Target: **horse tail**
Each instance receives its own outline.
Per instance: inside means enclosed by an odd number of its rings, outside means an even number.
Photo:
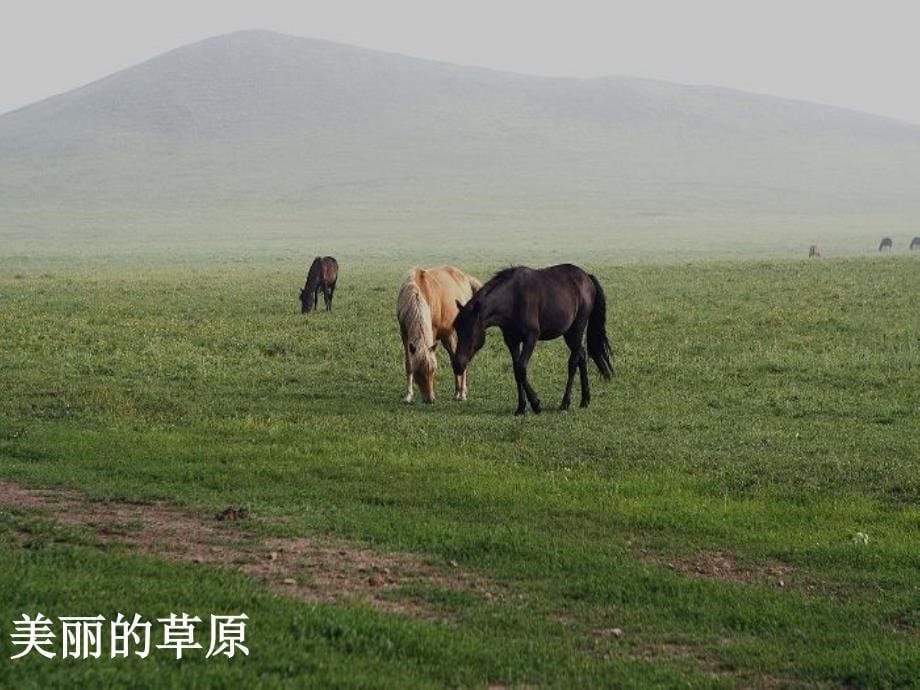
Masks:
[[[600,284],[595,275],[588,275],[595,288],[595,296],[593,308],[590,314],[587,329],[587,350],[589,355],[595,362],[603,378],[609,379],[613,376],[612,351],[606,332],[606,297]]]
[[[402,284],[398,298],[397,315],[406,343],[410,348],[411,359],[415,362],[425,361],[430,364],[434,358],[432,354],[429,358],[429,350],[435,342],[434,337],[430,307],[412,276]]]

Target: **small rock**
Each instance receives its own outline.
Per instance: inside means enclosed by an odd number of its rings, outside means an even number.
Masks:
[[[778,584],[781,588],[785,587],[785,584],[784,580],[780,579],[779,581],[778,579]]]
[[[287,585],[295,585],[297,581],[293,578],[286,578],[282,580],[282,584]]]
[[[869,541],[869,535],[863,532],[858,532],[854,535],[853,540],[854,544],[863,545],[867,545]]]
[[[269,552],[267,558],[271,561],[275,561],[277,560],[279,556],[278,552],[274,551],[270,551],[272,552]]]
[[[458,566],[458,562],[454,560],[451,560],[448,562],[451,567],[457,568]]]
[[[610,632],[612,636],[617,638],[622,637],[623,633],[623,630],[619,628],[612,628]]]

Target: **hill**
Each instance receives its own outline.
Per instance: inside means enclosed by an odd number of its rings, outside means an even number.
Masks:
[[[618,77],[585,80],[534,77],[452,65],[269,32],[249,31],[220,36],[185,46],[75,90],[0,116],[0,230],[7,238],[33,241],[113,239],[129,242],[212,242],[224,238],[285,242],[330,232],[359,245],[436,228],[450,234],[454,243],[482,243],[497,235],[548,238],[573,228],[590,236],[656,228],[758,228],[780,218],[803,229],[852,221],[908,225],[920,216],[920,127],[855,112],[729,90]]]

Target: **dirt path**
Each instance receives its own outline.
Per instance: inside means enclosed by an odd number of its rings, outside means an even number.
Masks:
[[[381,611],[428,619],[444,619],[443,615],[419,598],[399,591],[408,586],[419,585],[457,591],[470,591],[489,599],[500,596],[499,588],[480,576],[465,571],[453,563],[437,565],[410,553],[384,553],[335,540],[316,537],[283,538],[275,537],[261,539],[237,526],[248,518],[248,511],[232,508],[210,516],[162,503],[94,502],[74,490],[30,489],[0,479],[0,507],[26,510],[66,526],[85,528],[102,544],[116,544],[136,552],[171,561],[182,561],[235,569],[263,583],[276,593],[312,602],[331,603],[353,600],[364,601]]]

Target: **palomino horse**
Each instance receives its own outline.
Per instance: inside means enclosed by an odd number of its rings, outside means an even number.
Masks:
[[[457,337],[452,326],[460,304],[466,303],[481,286],[481,282],[450,265],[431,269],[413,268],[400,287],[397,308],[397,315],[405,352],[406,390],[404,400],[411,403],[414,394],[413,379],[417,383],[425,403],[434,402],[435,396],[434,386],[437,362],[434,354],[439,340],[453,357]],[[467,396],[466,368],[455,372],[455,400],[465,400]]]
[[[884,237],[881,241],[878,250],[880,252],[886,249],[892,250],[893,246],[893,240],[889,237]]]
[[[911,241],[910,245],[909,246],[910,250],[919,249],[920,249],[920,236],[915,236]]]
[[[312,263],[308,272],[305,285],[300,292],[300,298],[302,305],[302,313],[315,311],[318,305],[318,293],[322,289],[326,311],[331,310],[333,297],[336,285],[338,273],[338,265],[336,260],[330,256],[316,257]]]
[[[535,413],[540,413],[542,405],[527,378],[527,365],[538,340],[549,340],[563,336],[570,350],[567,382],[561,405],[562,410],[569,409],[575,370],[580,371],[581,407],[588,407],[590,396],[585,350],[581,342],[587,329],[587,353],[594,361],[603,377],[608,380],[612,375],[611,349],[606,334],[606,301],[604,293],[596,278],[574,265],[563,264],[538,270],[522,267],[509,268],[499,272],[480,289],[460,310],[454,325],[457,335],[457,346],[452,362],[455,373],[464,371],[476,352],[484,345],[487,327],[498,326],[501,330],[506,344],[511,354],[518,394],[517,416],[525,413],[527,400]]]
[[[819,252],[818,247],[816,244],[812,244],[809,248],[809,258],[816,257],[820,257],[820,253]]]

